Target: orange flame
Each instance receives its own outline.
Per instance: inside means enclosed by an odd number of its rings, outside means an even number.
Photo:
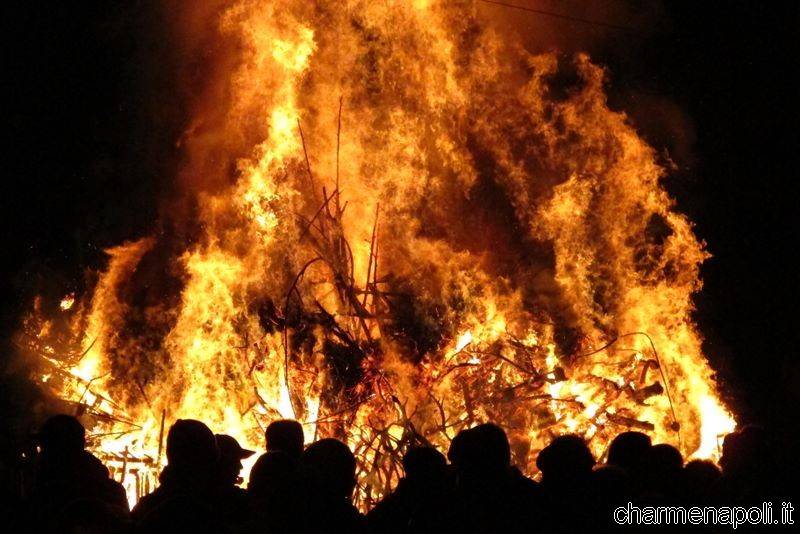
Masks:
[[[555,53],[532,55],[479,22],[472,2],[317,2],[235,0],[218,14],[217,39],[235,44],[223,49],[184,141],[189,161],[182,175],[196,201],[198,236],[175,245],[147,237],[109,250],[109,265],[69,326],[73,350],[48,351],[54,323],[35,311],[25,325],[50,366],[41,381],[94,417],[97,450],[112,456],[133,500],[153,485],[163,440],[160,419],[196,418],[254,448],[260,448],[265,424],[280,416],[300,419],[308,441],[328,434],[347,440],[360,458],[359,494],[364,507],[385,493],[397,476],[392,464],[407,445],[418,440],[445,448],[458,430],[491,419],[508,430],[516,462],[530,472],[537,452],[555,435],[572,431],[585,435],[598,455],[617,432],[635,427],[694,456],[715,457],[719,437],[733,430],[736,421],[721,402],[692,319],[691,295],[700,289],[699,266],[709,256],[659,182],[666,172],[623,113],[608,108],[603,90],[604,71],[581,54],[566,65]],[[174,298],[135,298],[154,290],[142,282],[147,266],[160,261],[162,277],[178,280]],[[227,180],[222,162],[235,160],[236,173]]]

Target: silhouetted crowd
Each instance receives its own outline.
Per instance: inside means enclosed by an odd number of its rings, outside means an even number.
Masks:
[[[626,431],[615,438],[606,453],[607,461],[599,465],[583,438],[573,435],[558,436],[539,453],[535,463],[542,476],[538,482],[526,477],[511,461],[511,451],[505,431],[493,424],[483,424],[456,434],[445,456],[431,447],[410,448],[402,459],[403,475],[395,489],[364,516],[352,503],[356,482],[356,459],[346,444],[329,437],[304,446],[302,426],[294,420],[274,421],[266,430],[266,451],[255,462],[245,488],[240,487],[242,460],[255,454],[227,435],[215,435],[202,421],[180,419],[169,429],[166,440],[167,465],[159,475],[159,486],[130,509],[122,486],[110,477],[108,469],[85,448],[85,429],[74,416],[58,415],[47,420],[37,436],[39,447],[35,482],[16,508],[12,531],[26,532],[113,533],[165,532],[300,533],[333,532],[369,533],[456,532],[595,532],[613,529],[612,510],[631,501],[639,505],[749,505],[770,499],[773,483],[766,438],[762,430],[751,426],[725,437],[720,467],[704,459],[685,462],[679,450],[667,444],[653,444],[646,434]]]

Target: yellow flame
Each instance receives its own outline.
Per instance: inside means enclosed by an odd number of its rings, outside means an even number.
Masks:
[[[75,302],[75,294],[69,294],[62,298],[59,306],[62,311],[66,311],[70,310],[73,306]]]
[[[598,455],[617,432],[633,427],[647,430],[655,440],[680,445],[687,456],[716,457],[719,437],[733,430],[736,422],[721,401],[692,318],[692,294],[700,289],[699,266],[709,256],[660,183],[666,171],[624,114],[608,108],[603,90],[605,72],[581,54],[566,68],[555,52],[533,56],[477,18],[473,4],[422,0],[411,2],[232,0],[206,40],[229,43],[205,58],[217,69],[193,105],[196,119],[184,138],[187,163],[181,173],[196,207],[179,244],[148,237],[108,250],[109,262],[90,296],[73,309],[69,331],[79,361],[66,364],[56,325],[36,311],[28,324],[50,366],[40,378],[60,396],[86,404],[97,417],[96,433],[124,432],[96,437],[94,449],[109,455],[132,500],[156,482],[153,474],[163,464],[161,419],[195,418],[257,450],[262,448],[264,426],[276,418],[296,418],[303,423],[306,440],[331,435],[347,440],[359,457],[362,497],[380,495],[395,471],[384,467],[406,446],[410,428],[444,450],[457,430],[488,420],[508,425],[516,462],[532,473],[536,454],[554,434],[577,432],[589,437]],[[142,479],[120,472],[135,463]],[[655,382],[671,394],[647,394]],[[372,442],[391,448],[378,455]],[[565,89],[562,78],[578,81]]]

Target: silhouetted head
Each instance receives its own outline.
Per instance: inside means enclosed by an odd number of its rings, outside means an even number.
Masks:
[[[214,434],[205,424],[199,421],[190,419],[179,419],[173,424],[168,433],[166,444],[166,453],[169,466],[174,469],[195,469],[210,470],[214,468],[218,459],[218,451]]]
[[[630,474],[640,469],[647,453],[651,446],[651,440],[649,436],[640,432],[631,431],[620,434],[614,438],[609,447],[607,463],[619,466],[628,470]]]
[[[619,466],[611,464],[607,464],[595,469],[592,473],[592,489],[599,498],[607,502],[619,502],[623,499],[630,496],[631,490],[631,483],[630,478],[626,470]]]
[[[242,460],[253,455],[255,451],[243,449],[234,437],[224,434],[216,434],[215,437],[217,447],[219,452],[218,469],[220,477],[220,482],[224,484],[235,484],[241,482],[239,475],[242,468]]]
[[[683,466],[683,459],[679,450],[673,446],[668,444],[657,444],[650,448],[646,457],[646,464],[650,470],[658,470],[665,474],[677,474]]]
[[[681,480],[681,473],[683,465],[683,459],[681,453],[673,446],[666,444],[659,444],[651,447],[645,457],[643,475],[642,479],[644,483],[646,491],[665,496],[677,496]]]
[[[695,459],[687,463],[684,467],[684,472],[686,477],[699,483],[710,483],[716,481],[721,475],[720,469],[710,460],[703,460]]]
[[[355,476],[356,462],[354,455],[344,443],[332,438],[326,438],[313,443],[306,448],[301,457],[301,463],[307,470],[313,481],[316,491],[322,496],[332,499],[351,499],[356,480]]]
[[[746,426],[739,431],[729,434],[724,438],[720,463],[723,473],[727,476],[740,476],[762,468],[768,459],[769,455],[766,436],[762,428],[754,426]]]
[[[285,490],[294,484],[297,476],[297,461],[286,453],[279,451],[272,451],[261,455],[252,468],[248,483],[248,491],[255,496],[283,494]]]
[[[83,451],[85,444],[85,430],[82,425],[75,417],[63,414],[50,417],[42,426],[37,436],[43,453],[49,455],[72,455]]]
[[[303,451],[304,437],[302,426],[297,421],[291,420],[278,420],[269,424],[265,433],[267,451],[281,451],[295,458],[299,458]]]
[[[721,472],[717,466],[712,462],[708,460],[692,460],[685,465],[682,472],[682,477],[684,490],[689,496],[706,495],[710,493],[721,476]]]
[[[443,480],[447,477],[447,463],[445,457],[438,451],[431,447],[415,447],[410,449],[403,458],[402,463],[406,479],[413,481],[428,482],[439,482]]]
[[[453,466],[457,465],[461,462],[461,458],[463,455],[463,451],[464,445],[468,438],[467,437],[470,430],[468,429],[459,432],[452,440],[447,452],[447,458]]]
[[[571,483],[584,480],[588,478],[595,463],[594,457],[583,439],[576,435],[564,435],[556,438],[537,455],[536,465],[542,473],[542,482],[546,484],[558,484]]]
[[[505,432],[495,424],[486,423],[462,432],[456,438],[451,445],[452,461],[460,477],[473,477],[500,476],[508,473],[511,457],[510,446]]]

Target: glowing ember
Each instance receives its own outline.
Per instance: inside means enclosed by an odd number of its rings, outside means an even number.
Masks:
[[[659,182],[665,172],[655,151],[641,139],[622,113],[608,109],[602,88],[604,71],[582,55],[564,63],[555,54],[531,55],[481,24],[469,2],[270,1],[238,0],[220,13],[214,37],[224,44],[213,58],[205,92],[194,102],[196,119],[182,140],[188,162],[180,177],[195,204],[171,222],[181,231],[135,240],[109,250],[109,262],[98,281],[76,304],[68,325],[35,309],[25,323],[25,349],[42,357],[41,383],[75,406],[94,427],[94,446],[123,478],[132,500],[151,488],[162,460],[163,428],[178,418],[198,418],[251,448],[262,448],[263,426],[277,417],[295,417],[305,425],[307,440],[330,435],[347,440],[359,457],[359,500],[365,508],[396,482],[398,454],[417,441],[445,448],[458,430],[489,420],[508,429],[516,463],[531,471],[536,454],[552,435],[575,432],[585,435],[598,455],[619,431],[638,428],[690,455],[715,456],[719,436],[731,431],[736,423],[720,401],[692,316],[691,295],[701,288],[697,270],[707,254]]]
[[[69,294],[64,297],[60,302],[59,306],[62,311],[66,311],[70,310],[73,306],[75,302],[75,294]]]

